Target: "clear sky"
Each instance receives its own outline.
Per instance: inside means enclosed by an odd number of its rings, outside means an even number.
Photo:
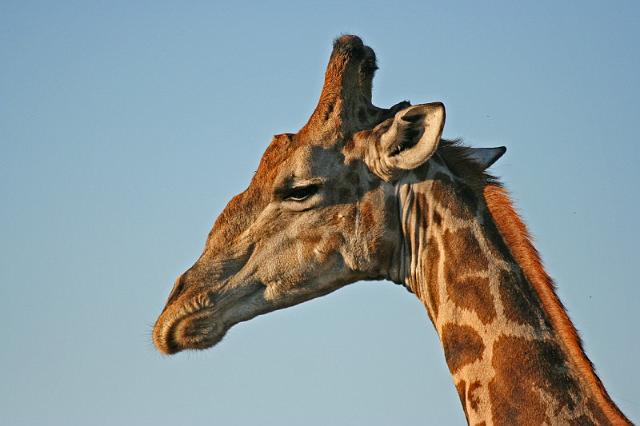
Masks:
[[[231,196],[245,188],[273,134],[300,129],[316,103],[334,36],[355,32],[377,51],[380,67],[374,85],[374,103],[385,107],[406,98],[416,103],[440,100],[447,105],[446,137],[462,137],[473,146],[507,145],[508,152],[493,169],[512,191],[590,356],[612,397],[633,420],[640,421],[640,357],[638,253],[640,74],[640,2],[517,2],[337,1],[309,2],[38,2],[0,1],[0,318],[2,324],[0,423],[4,425],[174,425],[178,424],[263,425],[457,425],[465,422],[436,334],[420,303],[402,288],[387,282],[358,283],[328,296],[235,326],[220,345],[209,351],[162,357],[152,347],[149,333],[175,278],[199,256],[211,224]]]

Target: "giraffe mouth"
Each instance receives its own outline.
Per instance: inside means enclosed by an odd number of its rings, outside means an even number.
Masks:
[[[171,355],[186,349],[205,349],[213,346],[221,340],[226,332],[226,328],[219,313],[219,307],[214,293],[210,291],[205,291],[197,294],[183,294],[175,300],[170,299],[154,325],[152,335],[153,343],[160,352],[167,355]]]
[[[224,336],[226,329],[220,320],[213,306],[204,306],[194,310],[186,308],[178,309],[170,307],[163,312],[154,326],[153,333],[153,343],[160,352],[167,355],[171,355],[187,349],[205,349],[213,346],[219,342]]]
[[[228,330],[236,323],[250,319],[269,310],[262,304],[264,291],[264,286],[258,285],[250,285],[237,292],[221,296],[209,291],[196,295],[185,296],[166,306],[153,327],[152,338],[154,344],[159,351],[166,355],[171,355],[188,349],[199,350],[210,348],[214,346],[222,340]],[[234,305],[248,303],[254,309],[233,309]]]

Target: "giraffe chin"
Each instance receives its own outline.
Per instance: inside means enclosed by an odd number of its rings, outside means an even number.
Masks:
[[[180,316],[172,315],[171,311],[163,313],[155,325],[153,332],[153,340],[154,344],[159,351],[166,355],[171,355],[186,350],[200,350],[209,348],[220,342],[226,333],[227,329],[222,322],[217,320],[215,310],[211,307],[206,307],[195,312]]]

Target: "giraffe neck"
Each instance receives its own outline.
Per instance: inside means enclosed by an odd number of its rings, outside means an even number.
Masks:
[[[457,389],[469,424],[566,424],[627,424],[624,416],[609,398],[577,341],[578,355],[570,350],[571,344],[561,332],[556,316],[543,301],[543,297],[532,283],[532,273],[518,262],[517,250],[510,246],[504,230],[494,218],[495,213],[481,189],[476,189],[454,176],[443,163],[431,161],[425,169],[423,179],[413,176],[410,183],[400,183],[397,188],[403,239],[400,271],[403,282],[424,304],[441,340],[447,363]],[[555,298],[562,315],[569,321],[560,303]],[[523,224],[524,240],[529,241]],[[581,361],[589,365],[586,373]]]

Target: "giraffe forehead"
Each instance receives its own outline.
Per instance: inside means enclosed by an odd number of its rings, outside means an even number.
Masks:
[[[339,182],[345,178],[349,177],[349,181],[352,185],[355,181],[352,176],[358,169],[359,162],[355,161],[352,157],[346,158],[343,152],[336,146],[329,146],[314,144],[299,146],[295,151],[291,152],[290,156],[279,165],[278,171],[272,186],[282,186],[287,180],[299,181],[319,177],[324,182],[334,181]]]

